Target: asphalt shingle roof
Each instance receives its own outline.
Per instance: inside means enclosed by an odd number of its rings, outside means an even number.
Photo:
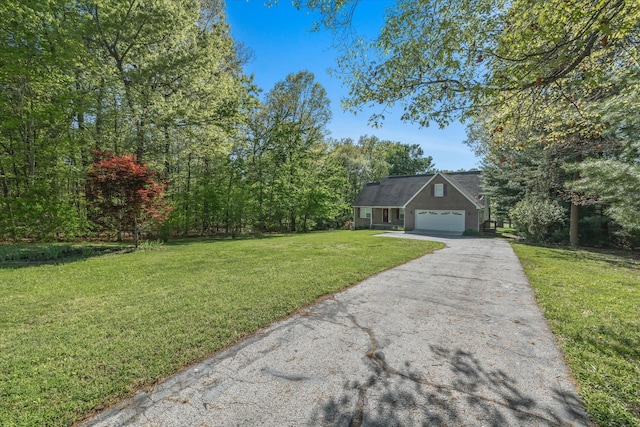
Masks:
[[[435,174],[427,174],[425,175],[401,176],[393,176],[385,178],[379,183],[367,184],[363,189],[354,202],[353,206],[388,207],[400,207],[405,205]],[[460,172],[443,174],[455,184],[481,204],[480,198],[482,193],[480,185],[480,171],[473,171],[471,172]]]
[[[483,191],[481,185],[481,172],[477,171],[472,171],[468,172],[464,172],[452,173],[444,174],[453,181],[456,181],[474,197],[479,200],[483,196]]]

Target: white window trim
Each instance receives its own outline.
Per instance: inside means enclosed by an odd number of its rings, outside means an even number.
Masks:
[[[371,208],[369,207],[360,207],[360,214],[359,218],[362,219],[370,219],[372,214]]]
[[[434,197],[444,197],[444,184],[442,183],[438,183],[434,184]]]

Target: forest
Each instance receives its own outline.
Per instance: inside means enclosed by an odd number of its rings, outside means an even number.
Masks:
[[[425,173],[433,169],[432,158],[424,155],[420,147],[363,135],[358,141],[330,139],[326,128],[332,117],[326,92],[310,72],[303,71],[286,76],[272,88],[258,88],[241,69],[249,54],[233,40],[225,20],[224,1],[188,0],[120,1],[10,0],[0,5],[0,178],[0,240],[42,240],[124,236],[139,232],[157,237],[297,231],[342,227],[351,216],[350,204],[364,184],[391,174]]]
[[[332,117],[326,91],[307,70],[289,74],[271,88],[258,88],[242,69],[250,54],[231,37],[223,0],[7,0],[0,5],[0,207],[0,240],[54,240],[141,233],[163,239],[174,236],[302,231],[342,227],[352,216],[350,205],[363,185],[390,175],[425,173],[435,170],[433,159],[418,146],[362,135],[358,141],[330,138],[326,128]],[[387,12],[385,25],[375,38],[345,37],[359,1],[306,0],[294,2],[298,7],[319,13],[318,31],[334,31],[340,54],[336,66],[350,92],[345,108],[355,111],[362,105],[402,106],[405,121],[444,127],[458,119],[467,125],[468,144],[483,159],[484,185],[492,201],[492,218],[512,222],[527,240],[637,247],[640,230],[640,67],[639,63],[640,13],[635,2],[620,0],[531,2],[526,0],[454,0],[445,8],[438,0],[399,0]]]

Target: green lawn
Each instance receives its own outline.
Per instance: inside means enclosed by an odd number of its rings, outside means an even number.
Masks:
[[[512,227],[508,227],[504,226],[506,227],[497,227],[496,230],[496,234],[500,236],[509,235],[511,236],[516,234],[516,229]]]
[[[514,248],[536,293],[538,301],[554,333],[579,386],[580,391],[591,420],[602,426],[640,426],[640,260],[631,258],[630,252],[625,255],[608,255],[594,252],[552,249],[515,244]]]
[[[332,232],[279,236],[259,239],[182,241],[132,253],[118,253],[45,265],[0,263],[0,420],[2,426],[69,425],[97,407],[110,404],[177,371],[183,366],[203,358],[326,294],[340,290],[373,274],[442,247],[439,243],[405,239],[376,238],[371,232]]]

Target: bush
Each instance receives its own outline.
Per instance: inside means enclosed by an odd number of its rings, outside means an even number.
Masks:
[[[640,231],[630,232],[623,229],[619,229],[612,233],[612,241],[614,246],[622,248],[629,250],[633,250],[640,247]]]
[[[583,216],[579,222],[579,232],[581,244],[593,246],[609,246],[611,243],[611,237],[609,232],[610,220],[607,216],[597,215]]]
[[[545,238],[552,233],[557,226],[561,226],[566,221],[566,214],[564,209],[555,201],[534,197],[527,197],[516,204],[514,208],[510,210],[510,215],[515,226],[517,233],[524,237],[528,241],[537,243],[545,241]]]

